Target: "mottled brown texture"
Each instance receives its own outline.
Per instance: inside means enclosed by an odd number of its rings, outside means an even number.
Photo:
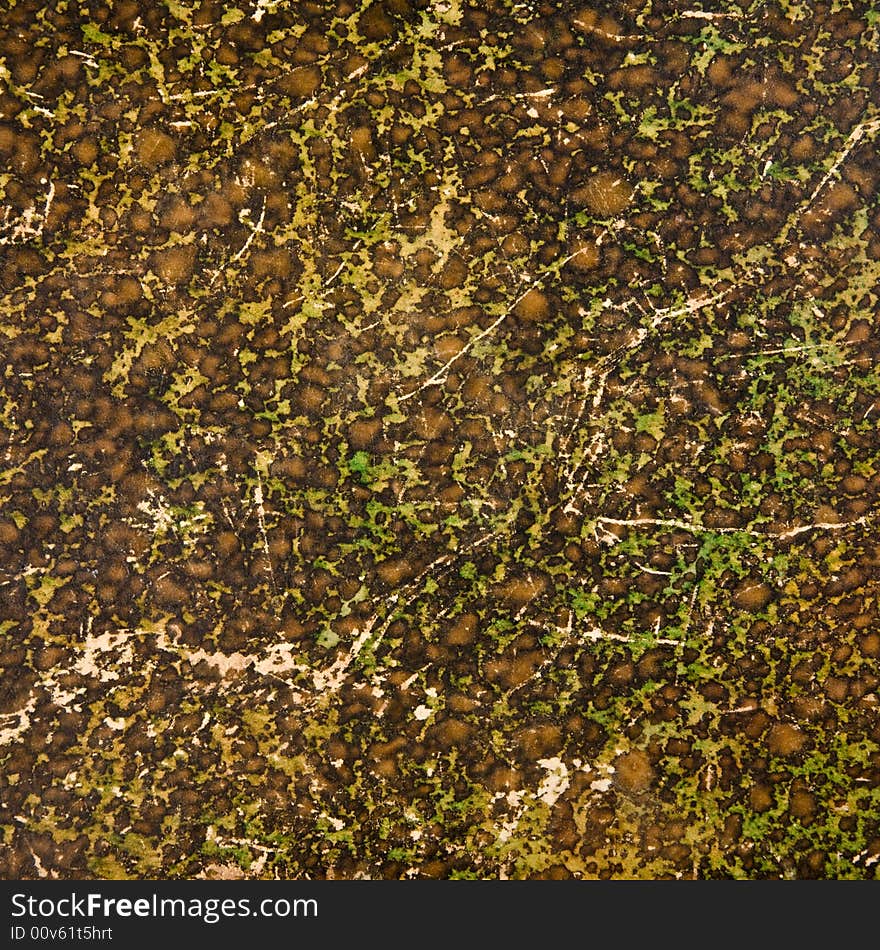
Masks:
[[[880,861],[880,773],[878,585],[880,222],[880,21],[872,3],[723,3],[701,10],[677,0],[595,4],[379,0],[297,3],[1,2],[0,17],[0,874],[7,878],[877,878]]]

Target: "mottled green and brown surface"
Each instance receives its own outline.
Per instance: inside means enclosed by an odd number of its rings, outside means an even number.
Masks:
[[[0,802],[0,873],[7,878],[304,877],[877,878],[880,867],[880,200],[880,7],[861,0],[689,3],[645,0],[584,5],[497,0],[184,3],[0,1]]]

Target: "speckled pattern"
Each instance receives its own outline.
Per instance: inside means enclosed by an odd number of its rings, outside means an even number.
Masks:
[[[862,0],[578,3],[495,0],[181,3],[174,0],[0,0],[0,875],[6,878],[877,878],[880,865],[880,523],[880,199],[880,7]]]

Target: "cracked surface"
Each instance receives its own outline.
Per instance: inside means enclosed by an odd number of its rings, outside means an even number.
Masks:
[[[8,878],[374,877],[870,878],[880,866],[878,298],[880,294],[880,15],[871,2],[721,2],[713,13],[676,0],[578,4],[499,0],[180,3],[0,1],[0,806],[0,874]]]

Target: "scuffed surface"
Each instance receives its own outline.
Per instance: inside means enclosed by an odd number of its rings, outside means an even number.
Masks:
[[[876,878],[880,859],[878,299],[880,292],[880,17],[872,3],[724,2],[712,13],[682,2],[556,3],[448,2],[20,3],[0,2],[0,426],[0,699],[3,877],[790,877]]]

